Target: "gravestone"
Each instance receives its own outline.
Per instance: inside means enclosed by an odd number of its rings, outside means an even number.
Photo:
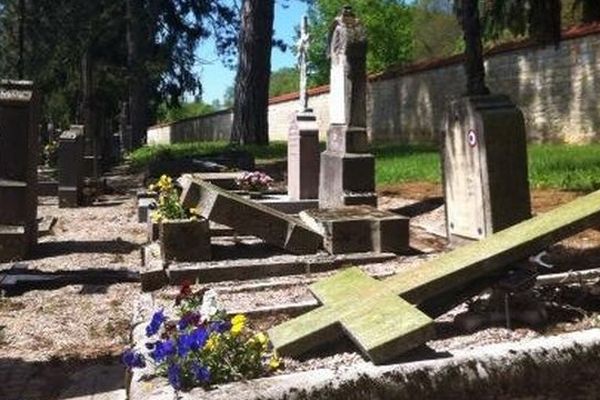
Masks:
[[[59,186],[58,190],[59,204],[59,208],[66,208],[77,207],[82,204],[82,194],[84,179],[84,138],[81,126],[72,126],[71,129],[62,133],[59,138],[58,160],[59,178]]]
[[[409,251],[409,219],[394,213],[363,205],[361,206],[349,206],[338,209],[314,209],[301,212],[300,217],[309,227],[318,232],[324,237],[324,248],[331,254],[358,253],[363,252],[390,253],[399,253]]]
[[[297,46],[300,75],[300,99],[299,110],[296,114],[289,131],[288,142],[288,195],[290,200],[317,199],[319,195],[319,130],[313,110],[308,108],[307,78],[307,59],[309,40],[307,29],[307,19],[305,15],[302,20],[300,38]]]
[[[407,269],[383,281],[377,281],[356,268],[351,268],[313,285],[310,289],[323,306],[273,328],[268,332],[273,345],[281,355],[296,356],[336,340],[345,333],[374,363],[383,363],[394,359],[406,351],[423,344],[433,336],[433,318],[442,314],[492,283],[509,270],[508,266],[539,252],[550,245],[572,235],[600,224],[600,190],[551,211],[520,223],[481,240],[471,243],[414,268]]]
[[[529,189],[525,125],[521,111],[504,95],[470,96],[451,103],[446,117],[443,156],[447,228],[449,238],[480,239],[531,217],[531,206]]]
[[[366,92],[367,88],[366,67],[366,57],[367,45],[366,32],[359,20],[353,13],[351,7],[346,6],[334,22],[330,36],[329,52],[331,59],[330,88],[330,124],[327,141],[327,149],[321,156],[319,199],[320,208],[334,208],[350,205],[367,205],[376,206],[377,202],[375,191],[375,161],[373,155],[368,153],[368,139],[366,125]]]
[[[250,235],[258,237],[267,243],[296,254],[312,254],[316,253],[322,241],[322,237],[308,227],[300,220],[268,207],[234,194],[205,181],[185,176],[180,181],[183,188],[181,196],[181,202],[185,208],[196,208],[199,214],[209,220],[233,228],[239,235]]]
[[[37,168],[39,152],[39,99],[32,82],[24,81],[0,81],[0,262],[24,258],[37,243]]]

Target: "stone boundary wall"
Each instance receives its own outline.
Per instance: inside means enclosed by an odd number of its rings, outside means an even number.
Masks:
[[[511,43],[494,48],[486,53],[487,82],[492,92],[510,95],[524,113],[530,141],[585,143],[600,140],[600,23],[566,30],[559,46],[540,46],[527,41]],[[368,127],[371,140],[390,140],[408,142],[434,142],[438,140],[443,115],[449,102],[464,93],[466,80],[462,65],[462,55],[429,61],[386,71],[369,77],[368,94]],[[232,119],[231,109],[167,125],[148,128],[148,143],[163,143],[168,137],[172,142],[195,140],[228,140]],[[269,134],[271,140],[286,140],[289,124],[298,105],[298,92],[270,98],[269,115]],[[323,86],[310,90],[309,104],[317,115],[321,138],[325,137],[329,121],[329,87]]]

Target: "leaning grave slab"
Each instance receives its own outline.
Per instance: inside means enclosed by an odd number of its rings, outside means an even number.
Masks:
[[[484,287],[509,265],[543,249],[549,245],[586,229],[598,226],[600,222],[600,190],[551,211],[494,234],[486,239],[467,245],[424,264],[415,269],[400,273],[386,280],[378,281],[365,275],[359,269],[351,268],[311,286],[311,290],[323,306],[311,312],[272,328],[269,335],[276,349],[283,355],[298,356],[315,347],[333,341],[346,332],[357,346],[375,363],[385,363],[431,339],[434,334],[432,317],[452,307],[475,289]]]
[[[227,191],[203,180],[194,179],[189,176],[184,176],[181,180],[183,191],[181,197],[181,202],[185,208],[197,208],[201,216],[211,221],[233,228],[238,234],[256,236],[268,243],[289,252],[297,254],[315,254],[322,243],[322,237],[298,219],[290,216]]]

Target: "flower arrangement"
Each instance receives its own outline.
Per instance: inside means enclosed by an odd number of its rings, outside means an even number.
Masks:
[[[270,186],[273,182],[273,179],[268,175],[262,172],[258,171],[252,172],[246,172],[236,181],[240,189],[255,192],[262,192],[268,190]]]
[[[195,209],[185,210],[179,199],[179,193],[173,182],[172,178],[166,175],[162,175],[156,184],[149,185],[149,190],[158,193],[158,205],[151,215],[151,219],[153,223],[157,223],[163,220],[171,220],[195,218],[197,215]]]
[[[58,148],[59,146],[58,141],[51,140],[44,146],[42,155],[45,165],[49,167],[54,167],[57,165],[58,157]]]
[[[146,336],[150,339],[146,346],[146,354],[132,349],[126,350],[122,357],[123,363],[129,368],[145,368],[147,359],[151,360],[159,374],[167,377],[170,384],[175,390],[186,389],[196,386],[208,387],[215,384],[264,376],[280,368],[281,361],[273,351],[266,335],[261,332],[254,332],[248,327],[245,315],[237,315],[230,319],[226,318],[224,312],[217,306],[215,293],[209,290],[202,299],[200,293],[193,293],[189,285],[184,285],[176,299],[176,303],[179,320],[175,322],[168,319],[163,310],[156,311],[146,329]]]

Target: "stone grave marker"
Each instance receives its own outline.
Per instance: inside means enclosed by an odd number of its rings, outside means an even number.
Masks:
[[[82,194],[84,179],[84,142],[83,131],[77,126],[73,126],[70,130],[62,133],[59,138],[58,159],[59,181],[58,195],[60,208],[67,208],[80,206],[82,202]]]
[[[319,199],[320,208],[334,208],[350,205],[358,205],[363,204],[376,206],[377,202],[375,191],[375,161],[373,155],[368,153],[368,139],[366,125],[366,92],[367,88],[366,67],[366,56],[367,46],[366,31],[350,7],[346,6],[334,22],[330,36],[329,54],[331,58],[330,89],[330,123],[327,141],[327,149],[321,156]]]
[[[292,201],[306,199],[317,199],[319,195],[319,132],[315,116],[312,110],[308,108],[307,77],[307,59],[309,40],[307,29],[307,18],[305,15],[302,20],[300,38],[297,46],[298,54],[298,61],[300,72],[300,99],[299,110],[291,124],[288,139],[288,196]]]
[[[600,190],[551,211],[520,223],[477,242],[471,243],[412,269],[406,270],[382,281],[370,278],[357,268],[351,268],[311,286],[311,291],[323,305],[315,310],[273,328],[268,333],[277,351],[282,355],[297,356],[316,347],[330,342],[346,333],[361,350],[375,363],[383,363],[392,360],[406,351],[423,344],[433,337],[433,317],[441,314],[488,285],[509,269],[506,267],[542,250],[549,245],[583,230],[600,225]]]
[[[469,96],[451,103],[446,117],[443,156],[447,228],[449,238],[480,239],[531,217],[531,206],[529,189],[525,125],[521,111],[505,95]]]
[[[199,179],[195,180],[188,175],[181,179],[183,190],[181,197],[181,202],[185,208],[196,208],[201,216],[209,220],[233,228],[239,235],[250,235],[258,237],[270,244],[295,254],[311,254],[316,253],[322,242],[322,237],[308,227],[300,220],[268,207],[236,195],[208,182]]]
[[[9,261],[25,257],[37,242],[37,170],[39,150],[39,101],[37,93],[32,82],[24,81],[5,81],[0,81],[0,262]]]
[[[325,250],[332,254],[356,253],[361,252],[373,252],[384,253],[388,252],[399,253],[409,250],[409,218],[387,211],[379,210],[372,206],[350,206],[339,209],[306,210],[300,213],[300,217],[305,223],[324,237],[324,244]]]

